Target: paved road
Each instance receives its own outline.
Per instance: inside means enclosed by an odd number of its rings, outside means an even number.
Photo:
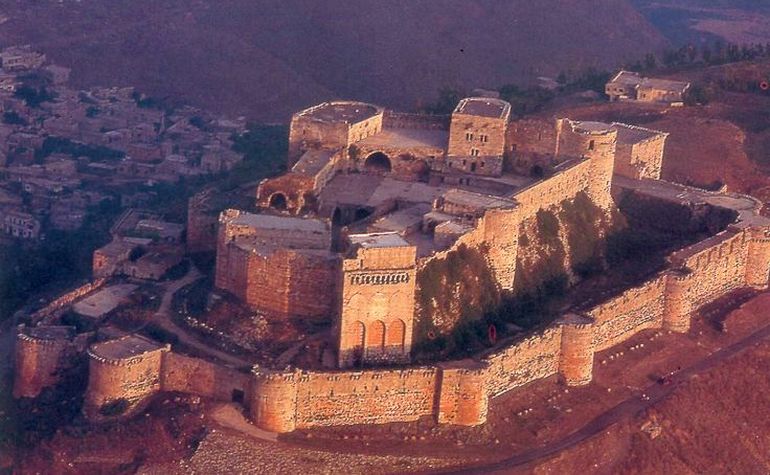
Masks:
[[[445,473],[465,474],[470,473],[504,473],[512,468],[524,466],[533,462],[553,456],[582,442],[604,431],[611,426],[623,420],[631,418],[643,411],[668,397],[681,383],[685,382],[697,374],[704,372],[716,366],[726,359],[737,354],[751,346],[761,342],[770,336],[770,324],[736,343],[713,353],[696,364],[678,372],[672,377],[672,384],[667,385],[653,384],[644,389],[643,393],[647,395],[650,399],[644,400],[637,396],[628,399],[603,413],[575,432],[561,439],[533,449],[520,453],[501,461],[487,465]]]

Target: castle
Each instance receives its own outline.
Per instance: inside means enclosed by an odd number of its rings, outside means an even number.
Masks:
[[[450,118],[395,113],[369,104],[350,102],[324,103],[293,115],[290,129],[288,174],[261,182],[257,193],[260,215],[230,209],[220,214],[217,247],[216,286],[233,294],[257,310],[279,317],[330,318],[335,322],[339,367],[349,367],[363,364],[407,362],[414,339],[415,318],[422,289],[417,285],[424,268],[462,246],[482,250],[497,286],[504,291],[514,288],[521,225],[539,211],[584,193],[608,215],[613,204],[610,190],[613,173],[632,178],[659,178],[667,134],[633,126],[560,120],[555,123],[510,123],[510,104],[493,98],[467,98],[460,101]],[[439,322],[448,316],[428,310],[432,319]]]
[[[133,334],[89,344],[89,380],[84,410],[91,419],[112,418],[117,401],[125,403],[121,415],[136,413],[155,393],[177,391],[243,403],[255,425],[274,432],[333,425],[403,422],[431,416],[436,422],[470,426],[485,423],[490,399],[539,379],[557,375],[566,385],[583,385],[591,382],[595,355],[645,330],[658,328],[687,333],[695,310],[729,292],[746,287],[767,289],[770,272],[770,221],[759,214],[760,204],[746,196],[717,194],[659,181],[667,134],[639,127],[562,119],[552,123],[533,120],[510,122],[510,105],[494,98],[462,99],[450,118],[397,113],[358,102],[327,102],[295,114],[290,128],[289,173],[262,182],[257,191],[258,214],[232,209],[219,215],[215,285],[273,319],[296,318],[333,321],[337,370],[254,367],[249,372],[176,353],[167,346]],[[517,287],[523,268],[549,251],[527,242],[539,213],[582,199],[592,203],[598,220],[611,220],[616,199],[628,194],[701,210],[707,208],[730,210],[736,218],[724,231],[669,255],[667,268],[646,281],[604,301],[570,309],[557,321],[535,332],[506,341],[476,358],[429,365],[408,365],[414,346],[428,336],[422,331],[451,332],[479,302],[464,292],[465,285],[483,285],[508,293]],[[31,398],[56,382],[56,373],[83,344],[70,328],[21,327],[18,335],[15,395]],[[455,275],[468,263],[457,256],[481,255],[473,264],[473,279]],[[562,265],[578,259],[577,253],[564,253]],[[555,239],[564,239],[564,227],[556,222]],[[434,275],[437,262],[450,271]]]

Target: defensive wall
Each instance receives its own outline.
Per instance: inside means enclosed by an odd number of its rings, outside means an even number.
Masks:
[[[68,292],[54,300],[41,309],[30,315],[31,322],[35,322],[47,319],[54,318],[67,307],[76,300],[102,287],[107,280],[103,278],[99,278],[73,290]]]
[[[413,421],[432,416],[437,422],[464,425],[476,425],[485,423],[489,399],[541,379],[556,376],[567,385],[583,385],[591,381],[595,353],[622,343],[642,330],[660,328],[686,333],[695,310],[733,290],[745,287],[766,288],[770,271],[770,228],[738,223],[722,233],[670,255],[671,267],[647,281],[601,303],[566,314],[555,323],[533,334],[507,342],[475,360],[452,362],[431,366],[345,371],[272,370],[257,368],[251,374],[169,352],[166,347],[155,345],[121,358],[106,358],[103,351],[89,351],[91,362],[86,414],[100,418],[98,407],[124,397],[136,408],[150,396],[162,391],[181,391],[222,400],[244,400],[254,424],[267,430],[285,432],[301,428],[355,424],[378,424]]]

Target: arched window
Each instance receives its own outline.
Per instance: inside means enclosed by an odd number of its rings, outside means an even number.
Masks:
[[[368,329],[367,336],[367,348],[371,348],[371,349],[384,347],[385,341],[385,324],[380,320],[376,320],[370,324]]]
[[[386,341],[386,346],[391,347],[395,347],[403,349],[405,342],[405,334],[406,326],[403,320],[399,319],[394,320],[396,321],[391,322],[387,330]]]

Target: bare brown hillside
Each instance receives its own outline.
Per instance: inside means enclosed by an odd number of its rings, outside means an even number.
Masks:
[[[421,100],[430,100],[440,86],[489,87],[589,65],[612,65],[666,46],[663,37],[625,0],[472,0],[461,2],[449,0],[414,1],[278,0],[134,0],[130,2],[84,0],[76,3],[68,0],[60,5],[53,2],[15,2],[3,8],[10,19],[0,27],[0,43],[32,42],[47,52],[54,61],[73,67],[73,80],[77,85],[133,84],[154,95],[172,97],[233,114],[246,114],[255,119],[283,119],[300,107],[331,97],[352,97],[398,107],[413,107]]]

